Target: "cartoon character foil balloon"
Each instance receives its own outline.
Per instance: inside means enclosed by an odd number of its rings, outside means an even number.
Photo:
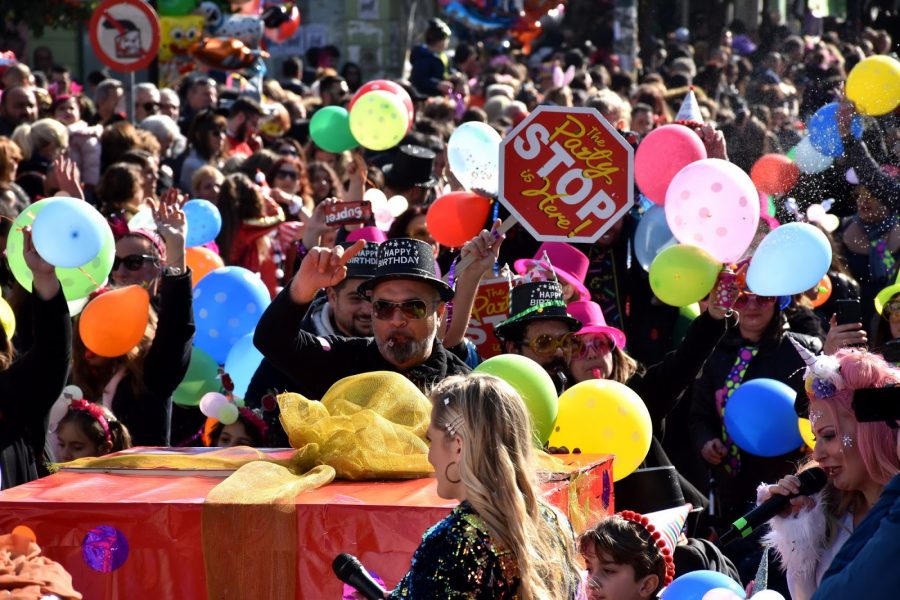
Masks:
[[[192,13],[202,16],[205,22],[205,31],[213,36],[225,21],[225,13],[219,4],[210,0],[207,0],[200,3],[198,7]]]
[[[188,60],[188,49],[201,38],[204,28],[204,17],[197,15],[187,15],[172,17],[166,16],[160,17],[160,47],[158,57],[160,61],[168,61],[178,58]]]
[[[195,60],[212,69],[221,71],[240,70],[256,67],[260,59],[268,58],[270,53],[260,50],[254,50],[248,47],[240,40],[233,38],[208,38],[194,44],[190,50],[190,54]]]
[[[221,38],[233,38],[241,41],[246,46],[251,49],[258,48],[264,32],[264,24],[259,16],[243,15],[230,15],[225,20],[223,24],[215,32],[216,37]]]

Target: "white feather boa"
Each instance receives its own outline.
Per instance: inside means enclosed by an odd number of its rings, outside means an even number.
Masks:
[[[769,530],[762,541],[774,549],[789,579],[798,582],[809,581],[815,586],[816,571],[827,543],[827,520],[822,499],[822,493],[814,494],[815,506],[811,509],[802,509],[796,515],[785,518],[777,516],[769,522]],[[759,503],[763,493],[768,486],[764,484],[757,488],[757,500]]]

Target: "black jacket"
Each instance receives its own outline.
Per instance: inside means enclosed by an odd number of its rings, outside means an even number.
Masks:
[[[724,337],[708,360],[693,388],[691,403],[691,437],[698,460],[703,460],[699,451],[707,441],[714,438],[721,439],[722,423],[716,408],[715,394],[723,385],[736,360],[738,351],[746,342],[736,327]],[[735,477],[719,476],[718,492],[725,518],[732,522],[732,515],[739,516],[755,503],[757,485],[762,481],[776,481],[785,475],[796,472],[796,463],[801,457],[800,451],[796,451],[777,457],[759,457],[741,451],[741,472]],[[817,338],[785,331],[778,339],[762,340],[757,354],[749,364],[743,382],[763,377],[784,382],[797,391],[796,408],[798,415],[805,415],[807,408],[803,377],[805,364],[788,338],[792,337],[814,352],[821,351],[821,342]]]
[[[354,338],[331,336],[324,338],[330,347],[327,351],[316,336],[300,328],[309,305],[298,305],[292,301],[287,288],[277,296],[266,310],[256,328],[254,344],[273,365],[297,382],[296,391],[310,399],[320,399],[336,381],[352,375],[375,371],[390,371],[402,373],[424,392],[447,376],[470,373],[469,367],[453,354],[445,350],[437,339],[434,344],[431,355],[425,362],[405,371],[400,371],[381,355],[373,338]]]
[[[131,375],[126,375],[119,383],[112,401],[112,411],[129,430],[134,445],[168,446],[170,442],[170,422],[172,410],[172,394],[185,376],[190,359],[192,343],[195,330],[192,307],[192,293],[190,269],[182,275],[163,275],[159,295],[158,323],[154,340],[144,359],[144,389],[136,395],[133,388]]]
[[[35,453],[32,448],[41,446],[47,427],[47,418],[51,407],[65,386],[71,362],[72,327],[67,304],[61,290],[52,300],[44,301],[37,296],[33,297],[33,343],[29,350],[18,358],[7,370],[0,372],[0,472],[0,488],[4,489],[36,479],[38,475]]]

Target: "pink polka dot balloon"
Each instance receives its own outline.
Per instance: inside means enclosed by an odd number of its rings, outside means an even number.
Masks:
[[[754,238],[760,216],[758,193],[749,176],[734,164],[720,159],[703,159],[688,165],[678,172],[670,184],[666,194],[665,210],[667,222],[673,234],[680,242],[695,245],[705,250],[721,262],[730,263],[740,259]]]

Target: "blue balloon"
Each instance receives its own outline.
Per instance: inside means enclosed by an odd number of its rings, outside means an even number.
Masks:
[[[634,239],[634,248],[637,259],[645,271],[649,271],[652,262],[659,252],[677,242],[667,223],[664,206],[653,204],[642,216],[636,229]]]
[[[194,345],[207,353],[220,365],[224,365],[231,349],[241,338],[253,332],[263,312],[270,303],[269,292],[257,274],[240,267],[224,267],[213,271],[199,281],[193,290],[193,310],[196,329]]]
[[[724,419],[726,430],[740,449],[757,456],[770,457],[780,456],[801,447],[804,443],[798,427],[798,417],[794,408],[796,394],[795,390],[783,382],[771,379],[761,378],[744,382],[733,392],[725,407]]]
[[[751,260],[747,273],[747,285],[753,293],[764,296],[782,296],[802,293],[816,286],[829,269],[832,261],[832,247],[824,233],[812,224],[795,222],[780,226],[768,233],[759,245]]]
[[[444,11],[449,18],[472,30],[482,32],[506,28],[512,24],[512,18],[494,16],[491,18],[485,18],[474,12],[469,8],[457,1],[452,1],[444,7]]]
[[[80,199],[60,197],[47,204],[36,217],[32,226],[33,242],[36,250],[45,261],[57,267],[68,268],[76,268],[84,266],[99,255],[109,228],[108,223],[93,206]]]
[[[810,119],[807,125],[810,141],[815,150],[824,155],[832,157],[837,157],[842,155],[844,151],[840,135],[838,130],[837,115],[839,104],[835,102],[821,107]],[[861,139],[863,131],[863,121],[858,115],[851,120],[851,132],[856,139]]]
[[[662,591],[662,600],[701,600],[706,593],[717,588],[724,588],[733,592],[741,598],[746,598],[746,593],[740,584],[726,575],[715,571],[705,570],[700,570],[687,573],[678,577],[667,587]]]
[[[187,223],[186,247],[196,247],[214,241],[220,232],[222,225],[222,219],[218,208],[209,201],[201,199],[191,199],[183,207]]]
[[[225,372],[230,376],[234,385],[233,394],[238,397],[244,398],[251,380],[264,357],[256,348],[253,343],[253,333],[249,333],[238,340],[228,353],[224,368]]]

